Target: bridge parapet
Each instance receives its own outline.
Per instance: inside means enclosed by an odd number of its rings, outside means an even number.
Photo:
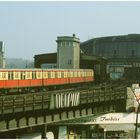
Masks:
[[[80,106],[86,104],[93,104],[99,102],[114,101],[122,99],[126,99],[127,94],[126,93],[126,88],[122,87],[124,88],[113,89],[113,91],[111,88],[107,90],[106,89],[98,88],[89,88],[85,89],[77,90],[72,89],[68,90],[51,91],[44,93],[31,93],[20,95],[13,95],[1,96],[0,99],[0,113],[1,115],[22,112],[40,110],[45,110],[45,109],[49,110],[63,108],[67,108],[76,106]]]
[[[100,87],[98,88],[90,87],[92,88],[80,89],[71,89],[67,90],[51,91],[44,93],[31,93],[20,95],[13,95],[1,96],[0,99],[0,134],[3,132],[8,132],[12,130],[16,130],[24,128],[42,125],[55,122],[58,122],[62,120],[67,120],[81,117],[91,115],[95,115],[100,113],[115,112],[116,110],[117,103],[119,103],[126,100],[127,96],[126,92],[126,88],[123,87],[118,89],[113,88],[108,88],[108,89]],[[125,108],[125,104],[122,104],[121,108]]]

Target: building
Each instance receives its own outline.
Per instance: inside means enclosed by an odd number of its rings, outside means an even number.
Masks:
[[[72,37],[68,36],[65,36],[57,37],[57,42],[56,40],[57,44],[57,67],[60,68],[64,69],[66,68],[70,69],[74,68],[75,69],[79,69],[80,52],[80,42],[79,38],[76,37],[74,33]]]
[[[59,139],[125,139],[134,138],[135,128],[135,124],[136,114],[134,113],[117,113],[113,112],[115,113],[108,113],[96,115],[92,115],[84,117],[77,118],[69,120],[65,120],[60,122],[58,122],[48,125],[48,131],[50,131],[54,133],[55,138]],[[138,120],[140,121],[140,117],[139,116]],[[138,131],[138,135],[139,137],[139,133]]]
[[[0,68],[5,68],[5,64],[4,51],[4,42],[2,41],[0,41]]]
[[[57,37],[57,53],[39,54],[34,56],[35,62],[35,68],[43,68],[44,65],[49,64],[53,65],[52,69],[53,68],[70,69],[94,69],[95,73],[95,77],[96,81],[105,80],[106,78],[106,64],[107,60],[104,58],[99,56],[99,57],[94,56],[92,55],[88,55],[84,53],[80,50],[80,42],[79,38],[75,37],[75,35],[74,33],[72,37],[68,36],[63,36]]]
[[[97,57],[93,56],[85,55],[81,53],[80,52],[79,68],[82,69],[94,69],[95,73],[95,77],[96,81],[105,80],[106,78],[106,66],[107,60],[105,58],[101,57]],[[57,53],[47,53],[49,54],[45,53],[47,54],[39,54],[34,56],[34,64],[35,68],[49,68],[51,67],[44,67],[45,65],[49,66],[49,65],[53,66],[51,68],[58,68],[56,67],[57,63]]]
[[[116,79],[122,77],[124,72],[124,68],[129,67],[140,67],[140,34],[130,34],[126,35],[118,36],[114,36],[95,38],[91,39],[84,42],[80,44],[80,48],[84,53],[85,54],[94,56],[98,56],[107,58],[108,61],[107,66],[107,71],[112,79]]]

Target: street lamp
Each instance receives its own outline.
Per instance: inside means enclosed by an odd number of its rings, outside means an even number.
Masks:
[[[106,139],[106,131],[107,131],[105,127],[104,129],[104,139]]]
[[[136,100],[138,104],[138,106],[136,112],[136,121],[135,134],[135,139],[137,139],[137,134],[138,120],[138,116],[140,104],[140,88],[136,88],[134,91],[134,93]]]

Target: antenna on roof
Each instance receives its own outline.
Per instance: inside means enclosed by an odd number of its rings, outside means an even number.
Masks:
[[[75,34],[73,34],[73,37],[75,37]]]

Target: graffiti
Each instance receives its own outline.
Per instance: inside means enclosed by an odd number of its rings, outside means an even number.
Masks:
[[[58,108],[70,107],[74,106],[78,106],[80,102],[80,93],[78,92],[73,92],[69,93],[63,93],[53,94],[51,97],[51,103],[50,107],[51,109]]]
[[[104,117],[100,117],[100,121],[119,121],[119,118],[115,117],[110,116],[112,117],[102,116]]]

